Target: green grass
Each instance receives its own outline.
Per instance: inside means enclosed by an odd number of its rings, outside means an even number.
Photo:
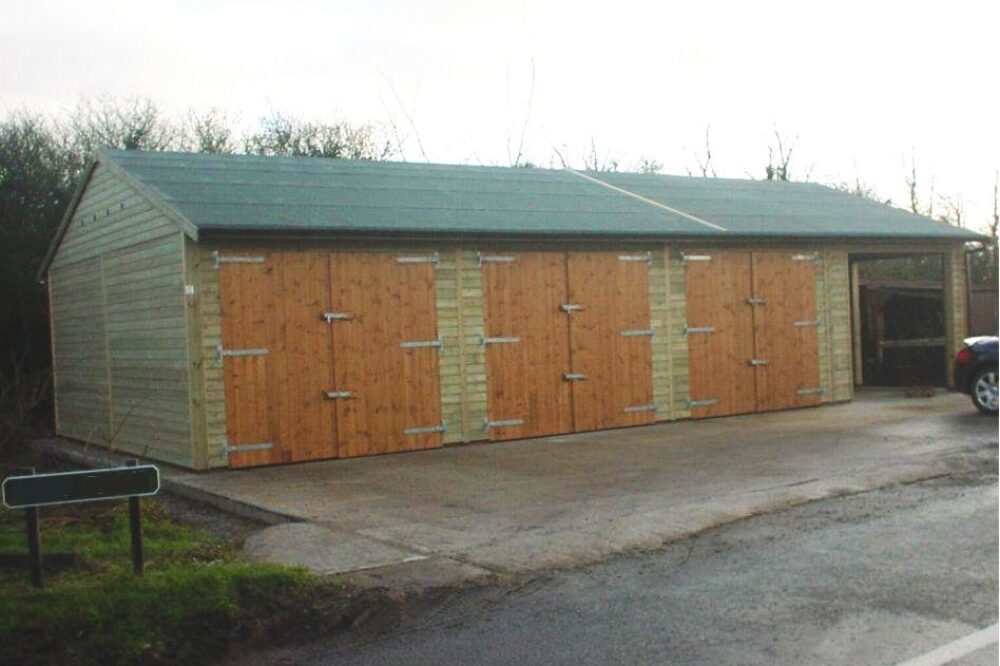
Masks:
[[[47,576],[44,590],[30,587],[27,571],[0,570],[0,664],[197,664],[225,654],[231,645],[259,639],[284,624],[307,621],[319,600],[332,592],[331,585],[303,570],[244,561],[230,545],[213,536],[172,523],[166,512],[154,502],[143,502],[146,572],[141,578],[131,574],[127,503],[83,505],[44,510],[41,529],[43,551],[77,552],[88,568]],[[26,553],[23,511],[0,512],[0,553]]]

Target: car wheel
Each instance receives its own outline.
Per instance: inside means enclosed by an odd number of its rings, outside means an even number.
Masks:
[[[985,368],[977,372],[973,377],[971,394],[972,400],[976,407],[984,413],[991,414],[998,414],[998,373],[997,369]]]

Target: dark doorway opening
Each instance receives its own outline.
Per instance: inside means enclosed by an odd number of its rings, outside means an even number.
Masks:
[[[888,257],[866,256],[851,257],[858,265],[855,295],[859,302],[854,311],[859,320],[854,329],[860,336],[860,350],[863,384],[867,386],[926,386],[945,387],[948,383],[946,324],[943,285],[943,257],[939,254]]]

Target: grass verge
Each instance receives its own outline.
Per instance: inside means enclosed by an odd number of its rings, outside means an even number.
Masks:
[[[204,664],[224,656],[231,650],[296,635],[312,626],[327,623],[333,606],[341,607],[345,595],[335,584],[298,569],[249,562],[241,558],[233,546],[212,535],[176,524],[156,501],[142,501],[147,573],[138,578],[130,570],[127,503],[77,505],[42,509],[42,551],[76,553],[83,560],[83,567],[47,576],[45,589],[31,588],[26,571],[0,569],[0,664]],[[0,553],[26,553],[23,511],[0,511]]]

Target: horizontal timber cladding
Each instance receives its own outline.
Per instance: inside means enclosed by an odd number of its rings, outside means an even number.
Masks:
[[[99,165],[92,173],[53,256],[49,276],[56,425],[59,434],[114,449],[187,466],[196,466],[193,450],[184,286],[183,236],[179,226],[111,170]]]
[[[746,251],[713,249],[709,251],[690,251],[685,257],[687,276],[688,341],[691,366],[691,404],[694,417],[705,417],[789,408],[819,403],[824,390],[821,380],[819,329],[829,323],[818,314],[816,304],[816,268],[820,254],[791,251]]]
[[[437,326],[435,314],[434,263],[425,255],[406,255],[396,252],[267,251],[242,249],[220,252],[215,261],[218,273],[221,322],[219,355],[223,370],[226,440],[230,466],[249,466],[325,458],[379,454],[441,446],[443,426],[440,403]]]

